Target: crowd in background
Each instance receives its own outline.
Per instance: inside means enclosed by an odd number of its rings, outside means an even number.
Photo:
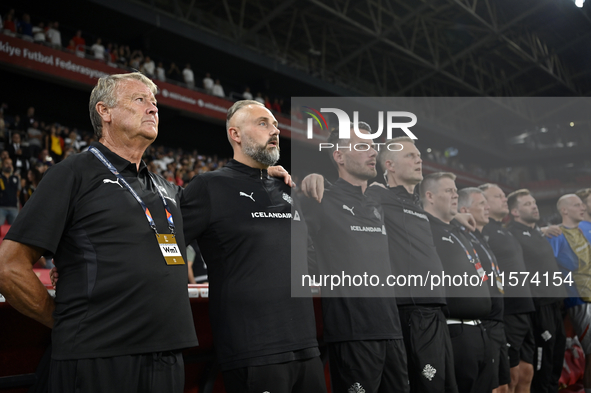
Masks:
[[[23,206],[34,190],[44,172],[52,165],[61,161],[69,156],[86,150],[96,138],[92,132],[83,130],[57,123],[47,122],[37,116],[34,107],[29,107],[26,112],[22,114],[11,112],[7,103],[2,103],[0,109],[0,147],[2,163],[9,159],[13,168],[11,176],[16,176],[19,180],[18,195],[19,205]],[[198,150],[188,151],[153,145],[144,153],[143,158],[151,172],[159,174],[171,182],[181,186],[185,185],[195,175],[214,170],[224,165],[229,159],[199,154]]]
[[[303,115],[298,108],[289,108],[289,100],[277,95],[271,99],[267,93],[252,93],[249,87],[243,84],[235,84],[231,87],[222,85],[219,78],[206,71],[194,70],[189,63],[179,66],[173,61],[169,61],[150,55],[139,49],[133,49],[125,43],[105,42],[99,36],[71,27],[60,26],[59,21],[51,21],[33,17],[26,13],[17,15],[13,8],[0,16],[0,32],[71,53],[129,71],[138,70],[156,81],[164,81],[209,94],[234,100],[245,99],[253,99],[262,103],[273,112],[287,114],[291,112],[297,118],[302,119]],[[19,133],[25,144],[30,144],[29,152],[31,157],[40,162],[56,162],[88,145],[89,141],[93,138],[92,133],[83,132],[56,124],[46,124],[42,122],[25,124],[32,117],[14,114],[14,118],[7,122],[0,113],[0,130],[6,128],[13,129]],[[475,175],[481,178],[515,188],[523,186],[536,187],[532,182],[545,180],[553,176],[544,174],[545,168],[538,168],[534,171],[524,167],[485,168],[477,164],[464,162],[458,157],[456,148],[440,149],[435,148],[426,150],[424,158],[432,162]],[[195,170],[182,165],[175,170],[159,167],[167,179],[184,179]],[[216,161],[212,157],[205,160],[212,160],[203,165],[197,162],[204,160],[194,157],[188,161],[197,164],[201,171]],[[1,142],[12,142],[3,135]],[[14,173],[20,173],[21,167],[16,167]],[[201,71],[202,79],[195,75]],[[576,180],[562,178],[567,182]],[[42,151],[45,156],[38,158]],[[159,152],[167,156],[168,152]]]
[[[266,107],[274,112],[288,114],[289,108],[285,99],[279,96],[271,96],[267,93],[259,92],[253,94],[248,86],[241,83],[235,83],[230,86],[223,87],[218,76],[214,78],[210,72],[193,69],[190,63],[182,64],[146,54],[140,49],[133,49],[125,43],[107,42],[97,35],[85,32],[77,28],[60,27],[59,21],[47,21],[40,18],[32,20],[30,14],[24,13],[17,15],[14,9],[10,10],[0,17],[0,31],[7,35],[20,37],[25,40],[69,52],[83,58],[87,58],[129,71],[135,70],[140,71],[154,80],[178,84],[190,89],[196,90],[222,98],[237,100],[242,99],[253,99],[263,103]],[[201,81],[196,75],[197,71],[203,75]]]

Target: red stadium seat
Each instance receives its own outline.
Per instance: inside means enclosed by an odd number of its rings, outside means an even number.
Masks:
[[[0,226],[0,239],[3,239],[7,233],[10,228],[10,224],[4,224]]]

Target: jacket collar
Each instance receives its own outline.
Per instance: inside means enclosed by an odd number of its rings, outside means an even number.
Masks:
[[[244,164],[232,158],[225,166],[226,167],[240,172],[246,174],[251,177],[268,179],[268,173],[266,169],[260,169],[251,167]]]

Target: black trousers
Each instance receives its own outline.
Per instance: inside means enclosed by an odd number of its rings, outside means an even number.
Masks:
[[[285,363],[275,364],[260,366],[251,366],[234,369],[222,372],[226,393],[261,393],[267,391],[273,393],[309,393],[311,392],[326,393],[326,384],[324,376],[324,368],[322,362],[318,356],[313,358],[302,360],[297,360]]]
[[[446,319],[440,307],[416,306],[400,306],[399,313],[407,356],[410,387],[411,393],[458,393],[455,377],[453,351]]]
[[[559,380],[562,372],[566,338],[560,306],[558,302],[553,304],[542,306],[532,315],[533,330],[536,350],[534,352],[534,375],[532,383],[532,392],[558,392]]]
[[[476,326],[464,324],[454,324],[448,326],[454,351],[455,373],[459,392],[464,393],[490,393],[492,389],[493,367],[492,356],[488,337],[483,326],[481,325]]]
[[[119,356],[115,357],[71,360],[52,360],[50,366],[49,393],[112,393],[116,392],[135,393],[182,393],[184,388],[184,364],[181,351]]]
[[[483,320],[482,323],[485,328],[488,335],[493,361],[493,389],[506,384],[510,384],[510,371],[507,341],[504,329],[504,323],[499,321],[491,320]]]
[[[410,392],[407,369],[406,356],[403,340],[391,340],[351,341],[328,344],[331,381],[331,391],[335,393],[354,393],[361,392],[384,393],[401,393]]]

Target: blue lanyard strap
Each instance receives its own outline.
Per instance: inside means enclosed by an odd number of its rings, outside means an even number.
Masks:
[[[478,239],[472,232],[469,232],[470,236],[479,244],[483,247],[482,248],[491,262],[493,272],[498,276],[500,276],[500,271],[497,264],[496,263],[496,258],[488,252],[488,251],[485,245],[481,242]]]
[[[155,222],[148,208],[143,201],[124,178],[121,175],[113,165],[98,149],[93,146],[91,146],[88,150],[93,154],[108,168],[111,173],[117,177],[117,178],[134,197],[143,209],[149,224],[156,234],[158,234]],[[174,237],[175,232],[175,228],[172,215],[169,207],[162,193],[151,176],[153,175],[149,173],[150,179],[155,187],[165,208],[169,228]]]
[[[476,262],[480,262],[478,255],[475,249],[473,247],[473,251],[476,257],[475,262],[473,262],[474,258],[469,252],[467,248],[465,246],[456,235],[451,232],[447,231],[461,246],[465,252],[468,258],[470,263],[474,264]]]

